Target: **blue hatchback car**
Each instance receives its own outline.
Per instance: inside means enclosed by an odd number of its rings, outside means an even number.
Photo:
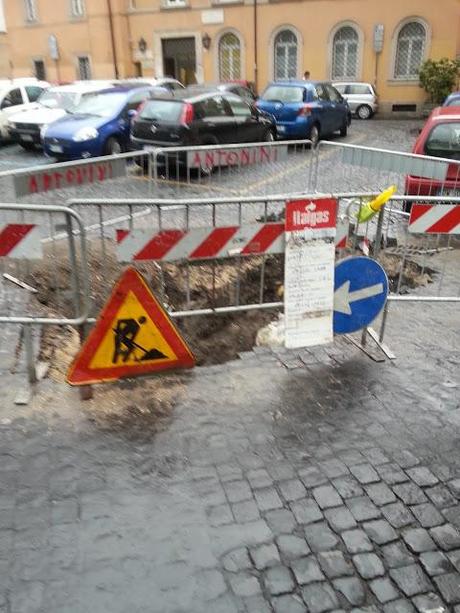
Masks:
[[[258,108],[273,115],[276,121],[278,134],[281,139],[311,139],[314,146],[323,137],[339,131],[341,136],[346,136],[348,128],[351,122],[351,114],[348,104],[338,91],[329,82],[315,81],[304,81],[290,80],[288,81],[277,81],[268,85],[257,101]]]
[[[143,102],[159,95],[168,96],[167,92],[159,88],[140,86],[119,86],[98,92],[84,100],[69,114],[49,125],[42,135],[44,151],[47,156],[63,161],[94,157],[119,153],[126,150],[129,142],[131,118]]]

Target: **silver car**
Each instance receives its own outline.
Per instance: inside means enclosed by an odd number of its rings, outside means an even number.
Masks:
[[[377,112],[378,106],[378,98],[374,88],[370,83],[352,82],[334,82],[333,85],[347,101],[352,112],[356,114],[361,119],[369,119]]]

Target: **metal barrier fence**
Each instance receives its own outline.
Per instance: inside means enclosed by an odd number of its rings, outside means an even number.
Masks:
[[[113,201],[80,199],[69,202],[69,207],[88,210],[91,218],[101,220],[90,227],[90,236],[97,235],[91,242],[90,258],[98,258],[97,253],[121,266],[128,262],[150,273],[156,289],[166,301],[173,317],[234,312],[253,309],[282,307],[283,266],[282,261],[284,246],[282,234],[285,201],[292,196],[281,194],[257,198],[122,200]],[[408,214],[401,210],[404,196],[395,196],[382,210],[379,216],[364,224],[357,223],[358,210],[376,194],[366,193],[325,194],[339,199],[339,235],[337,239],[337,258],[359,252],[381,259],[390,274],[391,299],[418,300],[456,300],[460,287],[460,275],[449,268],[447,260],[455,243],[455,237],[436,234],[416,236],[408,233]],[[445,257],[438,270],[432,272],[428,262],[434,253]],[[118,209],[117,221],[104,219],[104,209],[109,205]],[[447,199],[414,197],[414,202],[446,203]],[[460,205],[460,198],[450,198],[449,202]],[[304,198],[319,196],[311,194],[298,196]],[[221,292],[224,278],[226,293]],[[173,293],[168,286],[172,281],[174,286]],[[210,292],[204,290],[204,286],[212,288]],[[271,267],[267,276],[267,266]]]
[[[46,325],[79,326],[87,321],[90,305],[89,282],[90,278],[86,254],[86,234],[83,222],[76,212],[65,206],[12,204],[0,204],[0,324],[11,324],[2,334],[2,343],[10,358],[11,365],[18,360],[22,346],[25,353],[26,365],[30,382],[36,381],[34,335],[38,354],[40,349],[42,327]],[[58,245],[52,238],[57,230],[65,232]]]
[[[408,195],[407,202],[411,201],[410,196],[440,196],[451,197],[460,196],[460,161],[451,159],[425,156],[402,152],[327,141],[320,141],[314,152],[315,159],[312,168],[310,190],[319,192],[370,191],[380,191],[390,185],[396,185],[398,195]]]
[[[152,162],[157,196],[183,198],[196,192],[202,197],[223,195],[230,196],[260,196],[270,194],[307,192],[311,183],[312,164],[314,153],[309,140],[293,140],[259,143],[157,148],[153,150]]]

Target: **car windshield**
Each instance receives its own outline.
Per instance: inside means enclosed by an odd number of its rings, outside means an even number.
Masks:
[[[38,102],[44,106],[51,109],[54,108],[61,108],[67,111],[74,108],[78,101],[78,92],[73,92],[53,91],[47,90],[42,93],[38,99]]]
[[[112,93],[108,94],[96,94],[83,99],[81,103],[74,109],[74,113],[90,115],[101,117],[110,117],[120,112],[127,99],[125,93]]]
[[[432,130],[425,144],[425,153],[432,156],[449,158],[457,160],[460,160],[460,122],[451,122],[439,125],[438,125]]]
[[[301,87],[283,86],[273,85],[268,87],[262,95],[261,98],[266,101],[277,101],[285,103],[289,103],[302,102],[303,100],[304,89]]]
[[[178,102],[167,100],[154,100],[149,102],[145,105],[140,113],[140,118],[146,120],[169,121],[173,122],[178,120],[182,112],[183,104]]]

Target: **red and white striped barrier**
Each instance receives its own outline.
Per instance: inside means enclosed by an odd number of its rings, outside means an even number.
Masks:
[[[449,205],[441,204],[437,205],[419,204],[412,204],[408,230],[412,233],[443,234],[460,234],[460,204],[454,205]]]
[[[147,260],[167,261],[212,259],[263,254],[277,254],[285,252],[285,223],[256,223],[239,226],[200,228],[195,228],[188,230],[166,229],[152,234],[151,230],[144,229],[124,230],[116,230],[117,255],[118,261],[125,262]],[[348,223],[339,222],[335,242],[337,248],[345,248],[348,229]]]
[[[20,259],[39,259],[43,257],[40,236],[40,229],[37,225],[31,224],[7,224],[5,225],[0,225],[0,257],[6,257]]]

